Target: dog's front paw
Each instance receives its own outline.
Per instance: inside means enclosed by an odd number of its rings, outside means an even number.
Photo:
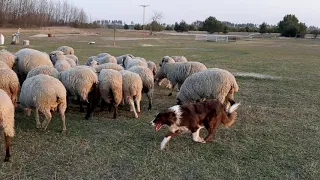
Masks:
[[[195,140],[195,142],[202,143],[206,143],[206,142],[203,138],[199,137]]]

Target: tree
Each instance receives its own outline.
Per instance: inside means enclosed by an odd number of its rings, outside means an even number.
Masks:
[[[224,25],[223,29],[223,33],[226,34],[229,32],[229,27],[226,25]]]
[[[130,28],[129,27],[126,23],[124,26],[124,30],[125,28],[126,30]]]
[[[299,24],[299,22],[298,18],[294,15],[289,14],[289,15],[284,16],[283,20],[278,23],[279,30],[282,36],[291,37],[295,37],[299,34],[303,36],[305,35],[307,28],[305,24],[301,22]]]
[[[162,13],[158,12],[154,12],[154,14],[152,18],[152,22],[150,24],[151,35],[153,31],[160,31],[164,29],[164,28],[160,23],[160,22],[163,17]]]
[[[204,30],[210,33],[218,32],[222,32],[223,30],[223,24],[214,17],[211,16],[209,17],[204,21],[203,26],[203,30]]]
[[[165,30],[172,31],[174,28],[172,26],[168,25],[165,27]]]
[[[142,26],[139,24],[135,24],[134,27],[135,30],[142,30]]]
[[[183,19],[178,25],[177,21],[174,26],[174,30],[178,32],[184,32],[189,30],[189,26]]]
[[[262,35],[263,34],[267,33],[267,25],[264,21],[259,27],[259,31]]]
[[[320,34],[320,30],[319,29],[315,29],[313,30],[309,33],[313,34],[315,39],[317,38],[318,34]]]

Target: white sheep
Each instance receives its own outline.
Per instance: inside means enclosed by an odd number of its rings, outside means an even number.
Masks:
[[[2,61],[0,61],[0,68],[11,69],[7,64],[8,63],[6,63]]]
[[[143,87],[142,92],[147,94],[147,95],[149,102],[148,110],[151,110],[152,106],[152,101],[154,90],[154,77],[152,72],[149,68],[145,67],[138,66],[134,66],[127,70],[136,73],[140,76],[143,84]]]
[[[160,82],[163,78],[167,78],[170,82],[172,84],[172,88],[170,93],[169,96],[171,96],[176,85],[178,85],[178,91],[186,78],[193,74],[207,69],[207,67],[203,64],[199,62],[177,62],[175,63],[166,63],[162,64],[159,71],[155,77],[155,82]]]
[[[143,86],[142,81],[139,75],[135,73],[131,72],[127,70],[123,70],[119,72],[122,74],[123,84],[122,83],[123,91],[123,98],[130,106],[130,111],[133,111],[134,113],[135,118],[138,118],[138,116],[137,112],[140,113],[140,103],[142,96],[142,90]],[[137,111],[135,108],[135,103],[137,107]]]
[[[99,64],[95,61],[92,61],[91,63],[91,67],[92,67],[97,71],[95,72],[100,73],[101,70],[106,69],[113,69],[118,71],[123,70],[125,69],[121,66],[117,64],[113,63],[107,63],[99,65],[96,64]]]
[[[53,67],[53,65],[48,55],[44,53],[37,50],[26,48],[24,48],[15,53],[16,59],[16,64],[17,68],[16,69],[19,79],[21,85],[23,81],[24,81],[28,73],[28,72],[37,67],[42,65],[46,65],[52,67]]]
[[[79,64],[79,60],[77,56],[73,55],[65,55],[67,58],[72,59],[75,63],[77,67]],[[69,62],[69,61],[68,60],[68,62]],[[71,64],[71,63],[70,62],[70,64]]]
[[[97,57],[98,56],[90,56],[85,64],[87,66],[91,66],[92,61],[96,61]]]
[[[6,162],[10,161],[10,157],[11,155],[10,153],[11,139],[14,135],[15,134],[14,125],[14,111],[15,113],[14,107],[9,96],[8,96],[6,92],[1,89],[0,90],[0,124],[2,127],[4,132],[5,140],[5,147],[6,153],[4,161]]]
[[[87,102],[87,112],[85,118],[85,119],[89,119],[93,113],[94,109],[98,102],[100,97],[99,95],[98,82],[98,77],[94,69],[90,67],[86,66],[78,66],[67,70],[60,73],[60,79],[63,84],[66,88],[68,92],[68,95],[76,96],[79,104],[80,106],[80,112],[84,112],[81,101],[83,101]]]
[[[66,90],[62,83],[57,79],[48,75],[40,74],[26,79],[21,88],[21,92],[19,97],[20,105],[26,110],[35,109],[35,113],[36,125],[37,128],[43,128],[43,130],[46,130],[52,118],[51,111],[58,109],[61,117],[62,123],[62,132],[66,132],[65,115],[65,111],[67,106],[66,97],[67,95]],[[39,111],[44,114],[45,118],[41,126],[39,118]]]
[[[61,51],[65,53],[63,54],[70,55],[74,55],[75,53],[74,49],[72,47],[66,46],[60,46],[62,47],[58,47],[57,50],[57,51]]]
[[[19,84],[19,80],[15,72],[12,70],[8,68],[4,68],[0,69],[0,89],[4,90],[8,95],[11,99],[13,104],[16,105],[20,85]]]
[[[101,53],[97,55],[97,58],[100,58],[106,56],[112,56],[108,53]]]
[[[182,62],[187,62],[187,59],[183,56],[170,56],[172,57],[168,56],[164,56],[159,64],[160,66],[165,63],[169,63]]]
[[[97,57],[96,61],[100,64],[109,63],[113,63],[117,64],[117,59],[113,56],[110,55],[108,56]]]
[[[33,69],[27,74],[27,78],[28,78],[41,74],[45,74],[53,77],[59,79],[60,75],[58,71],[55,68],[47,66],[39,66]]]
[[[3,49],[3,50],[0,51],[0,61],[5,62],[11,70],[12,69],[13,69],[15,62],[15,56],[11,53]]]
[[[188,60],[183,56],[171,56],[174,60],[176,62],[187,62]]]
[[[59,60],[63,60],[68,62],[69,63],[71,67],[75,67],[77,66],[76,62],[77,61],[71,58],[68,58],[68,56],[63,54],[65,53],[61,51],[54,51],[50,53],[50,58],[54,66],[55,66],[57,61]],[[75,56],[73,55],[68,55],[71,56]]]
[[[148,68],[152,71],[154,76],[155,76],[157,72],[157,68],[156,64],[152,61],[147,61],[147,64]]]
[[[122,65],[123,64],[123,60],[127,58],[133,59],[135,57],[133,55],[129,54],[124,54],[126,55],[122,55],[115,58],[117,59],[117,64],[121,64]]]
[[[137,66],[148,67],[147,63],[139,59],[132,59],[126,58],[125,60],[124,58],[123,65],[124,69],[127,69],[125,70],[132,68],[130,67]]]
[[[230,101],[230,105],[234,104],[234,92],[238,92],[239,88],[235,78],[229,71],[217,68],[213,68],[193,74],[187,78],[181,87],[177,95],[177,104],[181,104],[194,101],[199,101],[205,99],[218,99],[222,103],[228,105]]]
[[[121,103],[123,97],[122,90],[122,76],[120,72],[116,70],[110,69],[102,69],[100,73],[98,78],[99,82],[99,88],[102,100],[105,102],[109,104],[109,110],[111,110],[111,106],[115,107],[114,108],[114,111],[113,118],[117,118],[118,105]],[[103,104],[102,103],[101,106],[101,110],[103,106]]]

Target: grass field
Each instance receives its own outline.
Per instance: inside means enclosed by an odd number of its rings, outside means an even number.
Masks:
[[[67,126],[67,135],[61,134],[61,121],[57,113],[53,114],[53,119],[46,132],[36,130],[34,117],[25,117],[20,109],[16,111],[16,135],[13,139],[11,164],[0,162],[0,179],[318,179],[320,175],[320,115],[319,111],[320,97],[320,40],[274,39],[262,39],[242,40],[230,43],[196,42],[192,36],[179,36],[157,35],[157,39],[117,41],[116,47],[112,47],[112,33],[99,30],[97,35],[78,35],[49,38],[28,38],[27,36],[41,33],[37,31],[22,31],[21,39],[30,39],[31,47],[48,53],[62,45],[72,46],[83,64],[89,56],[103,52],[107,52],[116,56],[128,53],[148,59],[158,63],[164,55],[184,55],[190,61],[199,61],[210,67],[224,68],[232,72],[252,72],[281,77],[280,79],[262,79],[238,76],[237,81],[240,89],[234,98],[243,104],[238,111],[237,122],[230,128],[218,127],[214,143],[198,144],[192,141],[190,134],[184,134],[172,139],[164,150],[160,152],[160,143],[167,130],[165,127],[156,133],[149,123],[154,117],[157,111],[176,104],[175,96],[168,97],[169,90],[164,87],[155,87],[154,106],[151,111],[147,111],[147,98],[143,95],[142,110],[139,119],[134,119],[127,106],[120,108],[118,120],[111,119],[113,113],[96,111],[92,120],[88,121],[84,120],[85,113],[79,113],[78,106],[72,106],[71,111],[66,114]],[[142,37],[138,32],[117,32],[117,37]],[[4,141],[1,137],[0,150],[0,158],[4,157]],[[16,51],[22,47],[7,44],[6,48],[11,51]],[[95,41],[96,45],[88,45],[87,41]],[[14,32],[5,31],[6,36]],[[207,133],[202,130],[202,137]]]

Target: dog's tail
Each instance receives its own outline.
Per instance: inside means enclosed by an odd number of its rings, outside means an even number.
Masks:
[[[222,122],[225,126],[230,127],[235,121],[237,113],[235,112],[238,108],[240,105],[240,103],[236,103],[234,104],[227,110],[226,111],[226,115],[222,118]]]

